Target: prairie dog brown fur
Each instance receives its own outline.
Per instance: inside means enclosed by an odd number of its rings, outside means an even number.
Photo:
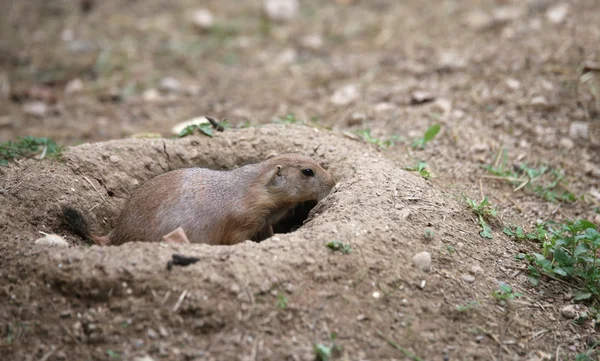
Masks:
[[[63,220],[79,236],[92,239],[96,243],[102,245],[117,245],[127,242],[157,242],[178,227],[182,227],[190,243],[204,243],[216,245],[231,245],[252,239],[264,239],[273,235],[272,226],[290,210],[300,203],[306,201],[320,201],[330,193],[336,182],[333,176],[309,157],[297,154],[283,154],[255,164],[250,164],[231,171],[217,171],[204,168],[186,168],[168,172],[154,177],[136,189],[123,208],[114,228],[107,236],[101,237],[91,233],[84,217],[75,209],[69,207],[63,208]]]

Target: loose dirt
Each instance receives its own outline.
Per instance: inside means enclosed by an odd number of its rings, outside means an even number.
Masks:
[[[599,224],[597,191],[600,177],[598,73],[583,71],[585,63],[600,61],[600,7],[596,1],[486,1],[400,2],[304,1],[296,19],[280,25],[261,18],[261,2],[206,1],[201,4],[215,14],[217,28],[201,34],[185,21],[197,3],[155,1],[81,2],[80,7],[54,0],[39,8],[13,3],[3,24],[0,63],[0,140],[26,135],[49,136],[70,147],[57,159],[24,159],[0,169],[0,351],[1,360],[130,360],[147,356],[154,360],[315,360],[315,345],[334,346],[333,360],[570,360],[593,345],[597,332],[590,321],[578,325],[560,315],[561,307],[574,304],[572,288],[548,278],[533,288],[515,255],[539,250],[539,244],[516,242],[502,233],[504,224],[515,223],[531,230],[536,221],[586,218]],[[83,211],[96,233],[107,234],[130,192],[147,179],[172,169],[195,166],[229,170],[285,151],[309,154],[337,177],[338,184],[330,196],[314,207],[300,229],[258,243],[248,242],[230,247],[133,243],[115,247],[90,246],[64,229],[59,220],[60,206],[66,203]],[[509,168],[522,162],[562,170],[568,189],[578,197],[574,203],[550,203],[526,189],[516,192],[509,183],[488,178],[483,166],[494,164],[504,148]],[[173,125],[202,114],[225,118],[234,126],[211,137],[195,135],[176,140],[168,138]],[[485,194],[498,208],[498,218],[491,223],[493,239],[482,238],[476,217],[461,195],[480,200]],[[442,132],[422,150],[413,150],[410,143],[435,122],[441,124]],[[42,247],[33,243],[42,233],[57,233],[67,238],[70,248]],[[502,305],[491,295],[504,282],[524,296]],[[397,140],[384,150],[361,140],[353,131],[366,129],[376,138]],[[425,272],[413,267],[413,255],[425,251],[431,253],[431,271]],[[425,160],[434,176],[430,181],[403,168]],[[166,268],[174,253],[199,259],[195,264]],[[119,139],[147,131],[164,135],[155,139]],[[351,246],[348,255],[325,246],[335,240]],[[431,101],[415,105],[415,91],[425,92]],[[293,113],[287,124],[267,124]],[[164,78],[177,78],[179,85],[167,87]],[[320,46],[306,36],[321,37]]]

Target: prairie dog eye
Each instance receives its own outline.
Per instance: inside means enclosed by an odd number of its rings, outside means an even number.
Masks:
[[[304,175],[312,177],[313,175],[314,177],[314,173],[312,169],[308,168],[304,169],[303,168],[302,172]]]

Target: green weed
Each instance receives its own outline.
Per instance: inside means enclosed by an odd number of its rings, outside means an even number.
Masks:
[[[39,138],[30,136],[26,136],[15,141],[6,141],[0,143],[0,166],[7,165],[9,162],[22,157],[43,159],[50,156],[60,159],[63,149],[56,144],[54,140],[43,137]]]
[[[575,300],[597,299],[600,294],[600,263],[597,253],[600,248],[600,235],[595,224],[585,220],[578,220],[561,223],[547,223],[546,239],[542,242],[542,253],[535,253],[523,257],[533,263],[528,267],[529,273],[529,279],[532,284],[537,285],[542,274],[561,278],[570,282],[580,290],[575,295]]]
[[[339,251],[343,253],[344,254],[349,254],[352,250],[350,245],[339,241],[332,241],[328,243],[327,242],[326,246],[334,251]]]
[[[457,311],[463,313],[467,311],[472,309],[479,304],[479,301],[473,300],[466,304],[462,305],[457,305],[456,308]]]
[[[433,240],[434,236],[435,236],[435,232],[430,228],[426,228],[424,232],[424,235],[427,240]]]
[[[318,343],[314,345],[314,349],[315,355],[317,361],[329,361],[333,357],[335,353],[341,352],[341,347],[336,343],[337,335],[334,333],[330,333],[330,340],[331,342],[327,345],[322,343]]]
[[[177,135],[178,138],[182,138],[192,134],[197,130],[206,135],[213,138],[214,132],[213,126],[209,123],[201,123],[199,124],[193,124],[186,127]]]
[[[492,239],[493,237],[491,232],[491,228],[486,221],[492,218],[496,217],[497,213],[496,209],[491,205],[486,195],[480,203],[478,203],[474,200],[468,198],[464,196],[465,199],[475,214],[477,215],[479,223],[482,228],[480,235],[485,238]]]
[[[531,232],[525,233],[522,227],[513,225],[506,225],[503,231],[503,233],[517,240],[545,241],[547,232],[544,228],[543,224],[538,224],[535,232]]]
[[[415,139],[412,145],[413,149],[423,149],[425,148],[427,143],[435,138],[435,137],[439,132],[441,128],[440,124],[436,123],[428,128],[424,134],[423,137]]]
[[[280,293],[277,296],[277,306],[281,309],[286,309],[288,304],[288,301],[285,295]]]
[[[273,121],[273,123],[280,124],[298,124],[298,123],[302,124],[306,123],[304,121],[297,118],[292,114],[288,114],[285,118],[281,119],[282,118],[275,118]]]
[[[415,166],[408,166],[404,168],[405,170],[412,171],[419,173],[423,178],[427,180],[429,179],[431,175],[429,171],[427,171],[427,163],[425,162],[419,161],[417,165]]]
[[[377,138],[372,136],[369,129],[365,129],[363,130],[356,130],[355,133],[360,137],[367,143],[374,144],[384,150],[397,144],[395,143],[402,140],[401,136],[395,135],[390,136],[388,139]]]
[[[522,294],[514,291],[510,285],[504,283],[500,284],[499,289],[493,292],[492,295],[496,300],[503,304],[508,300],[512,300],[516,298],[518,298],[522,296]]]
[[[121,359],[121,354],[117,352],[110,349],[107,349],[106,352],[110,359],[115,360]]]
[[[507,165],[506,152],[503,152],[504,159],[500,165],[496,166],[488,165],[483,167],[489,172],[508,181],[516,187],[515,190],[526,188],[534,193],[544,200],[555,203],[560,202],[574,202],[577,198],[574,194],[569,191],[565,183],[564,175],[560,170],[552,169],[546,165],[541,165],[536,168],[523,163],[517,167],[513,168]]]

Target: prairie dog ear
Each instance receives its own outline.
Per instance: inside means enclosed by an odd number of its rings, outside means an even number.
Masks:
[[[282,166],[280,165],[276,165],[273,169],[269,171],[269,177],[268,175],[269,182],[274,183],[278,182],[277,177],[278,177],[282,175]]]

